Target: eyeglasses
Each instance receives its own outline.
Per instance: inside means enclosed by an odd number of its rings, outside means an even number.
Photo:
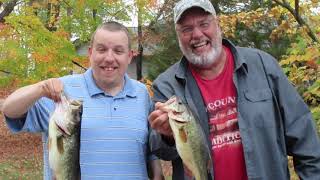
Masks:
[[[210,17],[204,20],[200,20],[202,21],[197,22],[196,26],[191,25],[187,25],[183,26],[183,25],[179,28],[177,28],[177,32],[178,30],[179,32],[183,34],[181,35],[188,36],[192,35],[195,29],[196,28],[197,28],[201,31],[203,32],[204,31],[208,29],[209,29],[210,25],[212,24],[214,17]]]

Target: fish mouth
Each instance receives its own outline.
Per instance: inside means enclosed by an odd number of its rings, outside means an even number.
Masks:
[[[180,117],[178,117],[184,113],[182,112],[174,111],[170,111],[168,114],[169,118],[173,120],[177,123],[180,124],[184,124],[188,122],[189,121]]]
[[[187,122],[188,121],[183,121],[176,119],[172,119],[176,122],[174,123],[181,124],[186,124]]]
[[[82,105],[82,101],[80,100],[74,100],[70,102],[70,105],[77,106],[78,106]]]

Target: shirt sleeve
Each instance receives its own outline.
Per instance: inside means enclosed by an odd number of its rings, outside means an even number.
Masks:
[[[163,138],[161,134],[160,134],[150,127],[149,140],[149,144],[151,153],[154,154],[161,159],[166,160],[173,160],[179,157],[175,145],[171,145],[167,143],[167,141]],[[159,86],[158,85],[162,83],[158,81],[154,81],[153,86],[154,97],[152,99],[154,103],[159,102],[157,101],[164,102],[168,99],[168,97],[164,95],[163,91],[160,91],[164,89],[165,88],[159,88]]]
[[[308,107],[304,101],[282,71],[277,62],[274,60],[266,63],[267,72],[270,77],[270,81],[277,99],[280,115],[284,124],[284,132],[287,151],[288,155],[293,157],[295,169],[297,173],[301,179],[320,179],[320,144],[319,137],[317,133],[315,123],[312,117],[312,115]],[[272,58],[267,56],[267,58],[272,59]]]
[[[5,119],[9,129],[13,132],[47,132],[48,128],[48,124],[51,112],[53,112],[54,106],[54,102],[51,100],[47,98],[42,98],[35,102],[35,103],[28,111],[23,118],[10,118],[5,116]]]

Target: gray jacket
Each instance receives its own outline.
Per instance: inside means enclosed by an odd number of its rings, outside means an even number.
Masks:
[[[224,45],[231,48],[232,53],[235,59],[235,68],[233,78],[237,91],[238,122],[243,145],[247,175],[250,180],[283,180],[290,179],[287,156],[293,156],[296,171],[301,179],[316,180],[320,180],[320,144],[316,129],[310,112],[307,106],[291,84],[279,66],[277,61],[270,55],[262,51],[256,49],[236,47],[227,40],[223,40]],[[208,138],[208,144],[211,148],[211,143],[209,139],[208,115],[200,92],[194,79],[191,74],[187,69],[187,62],[184,57],[181,60],[169,68],[156,79],[153,84],[154,94],[154,101],[165,101],[173,95],[180,97],[184,102],[188,104],[198,118],[203,129]],[[153,131],[150,137],[151,150],[159,157],[164,160],[171,160],[173,167],[173,179],[181,180],[184,176],[182,162],[178,155],[174,146],[169,146],[162,138],[162,136]]]

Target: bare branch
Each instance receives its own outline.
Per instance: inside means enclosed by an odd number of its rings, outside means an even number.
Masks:
[[[296,14],[298,17],[299,13],[299,0],[295,0],[295,8]]]
[[[86,71],[88,69],[86,68],[79,63],[73,60],[72,59],[72,63],[76,65]]]
[[[112,17],[117,17],[117,14],[121,13],[121,12],[129,7],[130,7],[130,5],[126,5],[128,6],[125,6],[121,9],[120,9],[114,13],[112,13],[112,14],[107,11],[108,14]]]
[[[289,11],[294,17],[297,22],[301,27],[304,26],[307,28],[307,32],[310,38],[315,42],[319,42],[318,38],[317,37],[314,33],[310,27],[303,19],[299,13],[299,0],[295,0],[295,9],[292,8],[289,3],[285,0],[282,1],[284,2],[280,2],[279,0],[273,0],[275,3],[283,7]]]
[[[0,72],[7,74],[14,74],[10,72],[9,71],[3,70],[1,70],[0,68]]]

